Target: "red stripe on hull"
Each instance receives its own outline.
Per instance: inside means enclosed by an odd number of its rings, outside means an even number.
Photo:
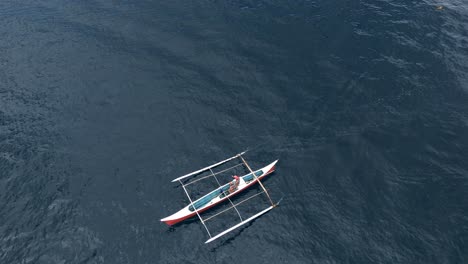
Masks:
[[[256,181],[254,181],[241,190],[233,193],[233,194],[230,195],[221,200],[216,203],[198,210],[199,214],[218,204],[224,201],[229,197],[231,197],[247,189],[252,185],[258,182]],[[190,214],[182,217],[180,218],[164,221],[166,224],[170,226],[176,224],[192,217],[196,215],[196,212],[194,212]],[[275,169],[276,165],[275,165],[264,175],[258,178],[259,180],[270,174],[275,171]]]

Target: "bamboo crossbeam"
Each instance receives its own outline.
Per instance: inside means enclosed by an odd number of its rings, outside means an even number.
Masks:
[[[270,201],[272,206],[275,207],[276,205],[272,200],[268,192],[264,186],[252,170],[248,164],[242,156],[243,155],[239,155],[239,156],[243,162],[250,171],[253,176],[255,179],[259,184],[264,191],[267,196],[268,197]]]
[[[179,179],[180,184],[181,183],[184,190],[187,196],[190,201],[191,206],[193,207],[195,211],[201,222],[205,228],[209,236],[211,237],[211,234],[204,222],[205,222],[203,218],[202,218],[198,212],[198,211],[193,204],[193,202],[185,187]]]
[[[238,203],[234,204],[234,205],[229,207],[224,210],[204,219],[205,222],[225,212],[233,208],[235,207],[233,206],[237,206],[257,196],[265,192],[263,191],[259,193],[257,193],[243,200]]]
[[[243,163],[240,163],[233,166],[218,172],[214,173],[213,173],[211,169],[208,170],[210,170],[212,174],[199,178],[190,182],[184,185],[186,186],[190,185],[199,181],[207,178],[212,177],[219,174],[230,170],[239,166],[244,165]]]

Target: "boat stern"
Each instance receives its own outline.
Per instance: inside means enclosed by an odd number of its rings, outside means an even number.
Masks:
[[[195,212],[191,212],[188,208],[188,206],[179,211],[167,217],[160,219],[160,221],[165,223],[170,226],[178,223],[182,221],[191,217],[196,214]]]

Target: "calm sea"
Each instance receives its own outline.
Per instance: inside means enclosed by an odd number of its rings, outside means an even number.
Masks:
[[[228,0],[114,1],[96,0],[0,0],[0,264],[131,263],[357,263],[468,263],[468,3],[464,0],[395,0],[330,1]],[[255,169],[279,158],[277,171],[264,181],[274,201],[282,199],[282,205],[212,244],[203,244],[208,237],[199,221],[191,220],[170,228],[159,220],[189,203],[181,187],[170,180],[249,148],[245,158]],[[239,208],[246,217],[268,206],[268,200],[260,195]],[[222,226],[239,219],[231,212],[209,221]],[[212,182],[205,182],[190,191],[199,196],[214,186]],[[223,183],[231,179],[229,173],[219,177]],[[256,187],[240,198],[261,191]]]

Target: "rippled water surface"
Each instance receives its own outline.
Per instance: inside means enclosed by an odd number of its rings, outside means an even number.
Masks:
[[[0,2],[0,263],[404,263],[468,263],[468,3],[457,1],[275,1],[111,1],[5,0]],[[264,182],[275,201],[284,196],[281,206],[208,246],[203,243],[208,237],[202,225],[194,219],[170,228],[158,220],[188,204],[183,189],[170,180],[249,148],[245,157],[255,169],[279,158],[278,170]],[[240,209],[247,215],[268,206],[268,199],[261,197]],[[236,214],[218,217],[218,224],[235,220]],[[203,192],[202,185],[192,191],[196,195]],[[219,178],[227,183],[230,174]]]

